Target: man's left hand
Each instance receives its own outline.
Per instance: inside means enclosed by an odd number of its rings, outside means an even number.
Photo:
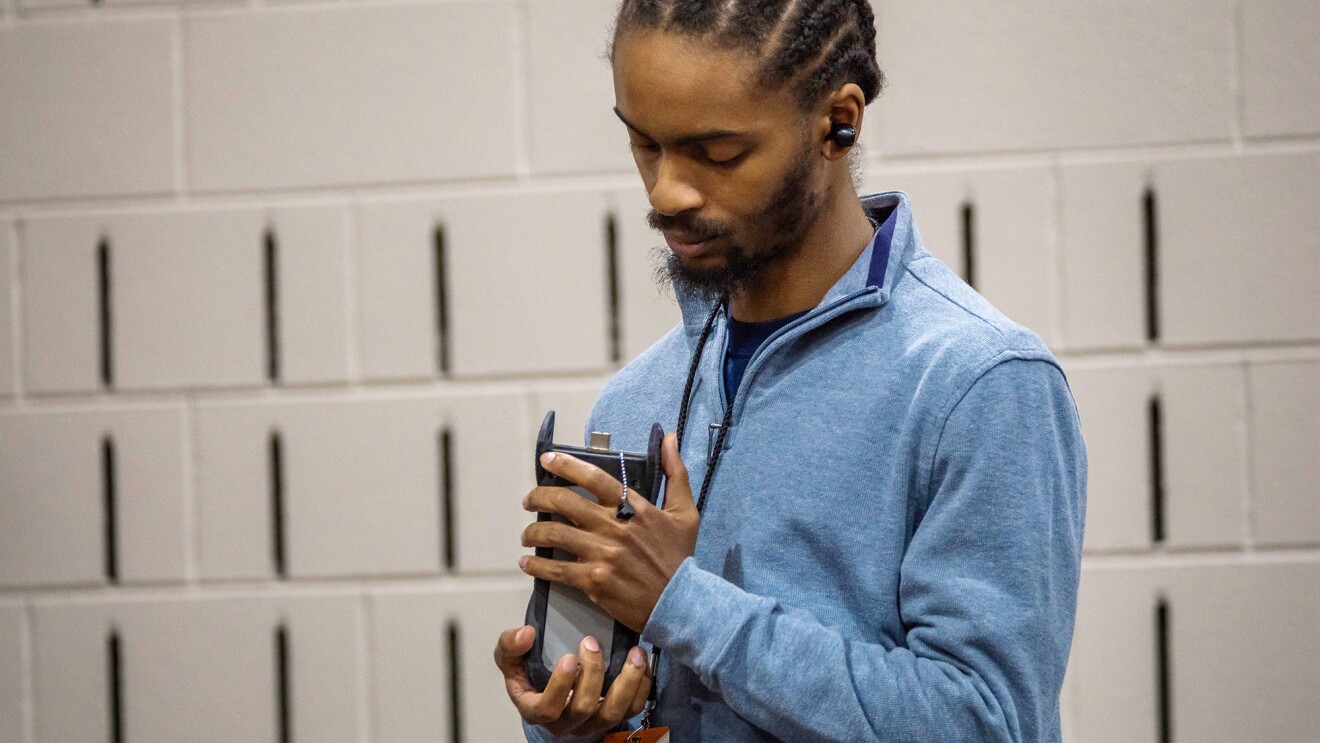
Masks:
[[[547,452],[541,458],[543,468],[583,487],[599,500],[596,504],[565,487],[537,487],[524,499],[524,509],[561,515],[571,522],[539,521],[528,526],[522,534],[522,546],[560,548],[577,556],[577,561],[553,560],[526,555],[519,560],[520,568],[529,575],[580,589],[613,618],[639,633],[643,630],[661,594],[684,559],[694,553],[700,518],[695,506],[686,469],[678,453],[675,434],[670,433],[662,443],[662,460],[667,480],[664,508],[657,507],[635,492],[628,497],[636,515],[628,521],[617,520],[615,513],[622,494],[622,482],[597,467],[564,453]]]

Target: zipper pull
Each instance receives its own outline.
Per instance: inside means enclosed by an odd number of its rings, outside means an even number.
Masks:
[[[722,427],[720,423],[710,423],[708,429],[707,461],[709,461],[713,455],[715,442],[719,432]]]

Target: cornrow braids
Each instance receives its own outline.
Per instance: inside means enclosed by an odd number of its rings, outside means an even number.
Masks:
[[[621,0],[615,23],[614,40],[628,30],[657,30],[688,35],[724,48],[748,52],[761,60],[760,83],[773,89],[790,86],[804,109],[813,107],[822,95],[851,81],[860,87],[868,104],[880,93],[886,81],[875,57],[875,18],[869,0]]]

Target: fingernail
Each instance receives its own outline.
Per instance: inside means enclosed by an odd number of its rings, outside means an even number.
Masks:
[[[515,634],[515,640],[519,643],[525,642],[531,631],[531,627],[525,625]]]
[[[556,452],[547,452],[542,455],[541,460],[543,466],[547,466],[551,464],[555,461],[556,457]]]
[[[530,557],[529,555],[522,555],[518,560],[518,564],[521,570],[525,570]]]
[[[559,662],[559,668],[565,672],[572,672],[576,669],[577,663],[576,658],[570,654],[564,656]]]
[[[523,510],[529,510],[530,498],[530,493],[523,497],[521,503]]]
[[[600,652],[600,646],[597,640],[592,636],[587,636],[583,643],[587,650],[591,652]]]
[[[629,661],[634,667],[641,668],[645,665],[645,656],[641,648],[633,648],[629,654]]]

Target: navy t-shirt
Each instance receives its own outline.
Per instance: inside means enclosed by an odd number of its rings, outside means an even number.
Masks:
[[[761,344],[780,328],[805,315],[809,309],[783,317],[761,322],[743,322],[730,317],[728,321],[728,339],[727,350],[724,362],[724,381],[727,403],[732,406],[734,397],[750,359]]]
[[[730,315],[728,322],[728,342],[724,365],[724,382],[727,404],[731,406],[749,361],[760,345],[779,329],[791,322],[807,314],[809,309],[783,317],[763,322],[744,322],[736,320]],[[890,206],[880,212],[881,220],[870,219],[874,228],[878,230],[881,222],[888,222],[896,207]]]

